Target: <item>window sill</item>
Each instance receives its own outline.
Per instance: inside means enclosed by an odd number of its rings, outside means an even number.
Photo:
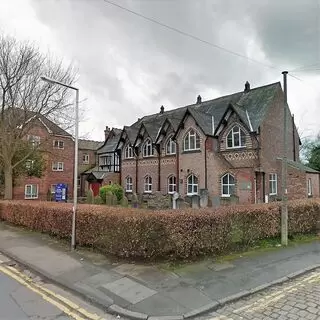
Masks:
[[[127,190],[124,192],[129,193],[133,193],[133,191],[131,190]]]
[[[34,200],[38,199],[38,195],[37,197],[25,197],[25,200]]]
[[[192,150],[185,150],[181,153],[183,154],[196,153],[201,153],[202,152],[201,149],[196,149]]]
[[[153,158],[157,156],[155,155],[145,156],[145,154],[142,158],[146,159],[147,158]]]
[[[189,197],[196,195],[200,195],[198,193],[194,193],[190,194],[192,193],[187,193],[187,196],[191,196]]]
[[[172,157],[172,156],[176,156],[176,153],[169,153],[171,154],[166,153],[165,156]]]
[[[246,149],[246,146],[241,146],[237,147],[226,147],[227,150],[233,150]]]
[[[269,196],[277,196],[277,193],[270,193]]]
[[[152,194],[152,191],[144,191],[144,194]]]

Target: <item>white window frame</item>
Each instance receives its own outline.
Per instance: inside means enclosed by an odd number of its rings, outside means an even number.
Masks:
[[[38,147],[41,141],[41,140],[40,136],[32,135],[27,135],[27,140],[31,143],[33,148],[34,148]]]
[[[131,192],[129,193],[133,192],[133,180],[131,176],[127,176],[125,182],[126,190],[124,191],[129,192]]]
[[[278,194],[277,183],[278,185],[277,180],[277,174],[275,173],[270,173],[269,176],[269,195],[276,195]],[[273,190],[274,189],[276,190]]]
[[[150,138],[148,138],[145,142],[143,146],[143,157],[150,157],[154,156],[154,147],[152,143]]]
[[[177,191],[177,180],[175,175],[170,175],[168,178],[168,194],[172,194]]]
[[[89,154],[86,153],[82,155],[82,163],[85,164],[89,164],[90,157]]]
[[[312,180],[311,178],[308,178],[307,185],[307,190],[308,196],[312,196],[313,195]]]
[[[145,176],[144,181],[144,193],[152,193],[152,177],[150,175],[146,175],[148,176]]]
[[[242,148],[246,146],[246,145],[245,140],[244,142],[244,144],[242,144],[242,136],[244,140],[246,139],[244,138],[246,138],[244,130],[238,125],[234,125],[231,130],[228,132],[226,140],[226,148],[229,149],[233,149]],[[235,145],[235,136],[238,136],[239,145]],[[231,146],[228,145],[230,134],[231,136]],[[236,127],[239,130],[237,131],[236,132]]]
[[[60,172],[64,171],[64,162],[52,162],[52,171],[56,171]]]
[[[125,149],[125,159],[132,159],[133,157],[133,150],[132,146],[128,144]]]
[[[229,191],[231,191],[231,188],[233,188],[235,192],[235,185],[236,181],[235,180],[235,176],[229,173],[225,173],[221,178],[221,196],[224,197],[229,197],[233,194]],[[228,177],[228,179],[227,183],[223,183],[225,182],[223,181],[225,177]],[[224,187],[227,187],[228,191],[227,193],[224,193]],[[230,181],[230,177],[234,178],[233,179],[233,183]]]
[[[35,161],[36,160],[33,160],[27,159],[25,163],[25,168],[28,170],[34,169],[33,168]]]
[[[197,195],[199,191],[199,181],[198,177],[193,174],[190,174],[187,178],[187,195],[189,196],[193,195]],[[191,186],[192,191],[190,193],[189,190],[189,186]]]
[[[60,140],[53,140],[53,148],[56,149],[64,149],[64,141]]]
[[[168,155],[172,155],[176,154],[176,142],[174,141],[173,140],[171,136],[167,141],[166,144],[166,154]]]
[[[200,150],[200,136],[195,129],[190,129],[183,139],[184,151],[191,151]],[[193,141],[194,148],[191,148],[191,142]]]
[[[26,184],[25,187],[25,199],[38,199],[38,195],[39,191],[38,184]],[[31,188],[30,193],[27,193],[27,189],[30,188]],[[32,192],[35,191],[31,189],[36,188],[36,192]]]

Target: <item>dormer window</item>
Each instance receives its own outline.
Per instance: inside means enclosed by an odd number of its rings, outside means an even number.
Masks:
[[[126,145],[128,146],[125,148],[125,158],[128,159],[133,158],[133,149],[130,145]]]
[[[246,137],[244,131],[237,125],[230,130],[230,131],[227,136],[227,148],[238,148],[245,147],[246,139]]]
[[[148,138],[145,142],[143,146],[143,157],[149,157],[154,155],[154,146],[152,144],[151,140]]]
[[[200,138],[199,134],[192,129],[186,134],[186,135],[184,139],[184,151],[188,151],[199,150],[200,148]]]
[[[171,155],[176,154],[176,144],[172,139],[172,137],[170,137],[167,142],[166,145],[166,153],[167,155]]]

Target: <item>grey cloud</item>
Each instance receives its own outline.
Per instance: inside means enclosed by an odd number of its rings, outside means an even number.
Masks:
[[[80,72],[80,81],[87,93],[90,113],[105,114],[104,127],[109,120],[122,125],[131,123],[146,112],[157,112],[163,101],[168,101],[171,107],[176,107],[194,102],[197,95],[210,88],[225,94],[243,89],[244,82],[248,80],[255,86],[281,79],[280,70],[272,70],[226,53],[151,23],[98,0],[73,0],[47,1],[32,0],[38,18],[54,32],[56,39],[67,56],[77,62]],[[313,0],[284,0],[279,3],[263,0],[249,0],[245,1],[231,0],[174,0],[147,0],[113,0],[115,2],[206,40],[247,56],[249,42],[254,43],[252,58],[262,60],[256,52],[259,48],[266,57],[264,63],[279,65],[281,69],[284,64],[294,67],[314,62],[316,49],[314,25],[316,11],[312,8]],[[130,84],[143,90],[143,98],[131,97],[128,83],[118,75],[120,67],[127,71]],[[140,85],[141,75],[147,75],[147,80]],[[90,107],[90,97],[94,97],[95,106]],[[101,117],[98,122],[102,126]]]

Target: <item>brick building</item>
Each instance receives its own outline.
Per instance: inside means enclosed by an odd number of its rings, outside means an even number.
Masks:
[[[120,183],[120,153],[117,147],[122,130],[115,128],[109,129],[108,125],[104,132],[105,136],[105,140],[103,144],[99,143],[99,147],[95,150],[96,156],[96,164],[91,169],[84,171],[81,175],[81,180],[83,185],[85,185],[84,193],[90,188],[92,189],[95,196],[99,195],[99,190],[101,186],[108,184],[115,183]]]
[[[284,93],[279,82],[252,89],[247,81],[244,91],[203,102],[199,95],[195,104],[167,111],[162,106],[159,113],[146,116],[129,126],[125,126],[120,135],[114,135],[111,140],[107,140],[101,150],[114,155],[119,163],[119,180],[127,193],[149,194],[158,191],[164,194],[178,192],[183,198],[197,194],[203,190],[209,194],[209,201],[213,206],[233,199],[240,203],[254,203],[278,200],[281,196],[281,159],[283,152]],[[319,173],[301,164],[299,158],[300,139],[288,106],[287,129],[288,147],[287,151],[288,163],[288,199],[319,196]]]
[[[79,144],[78,159],[79,163],[78,170],[78,197],[85,197],[87,192],[89,188],[89,183],[87,179],[91,172],[96,166],[98,162],[97,151],[103,144],[103,142],[88,140],[79,139]]]
[[[46,200],[54,195],[55,187],[57,183],[65,183],[68,187],[68,196],[71,197],[73,190],[74,149],[74,141],[72,136],[60,127],[48,119],[40,115],[32,117],[32,125],[27,138],[38,144],[39,144],[43,157],[45,163],[43,172],[41,178],[31,177],[20,177],[15,182],[13,190],[13,199],[31,199]]]

